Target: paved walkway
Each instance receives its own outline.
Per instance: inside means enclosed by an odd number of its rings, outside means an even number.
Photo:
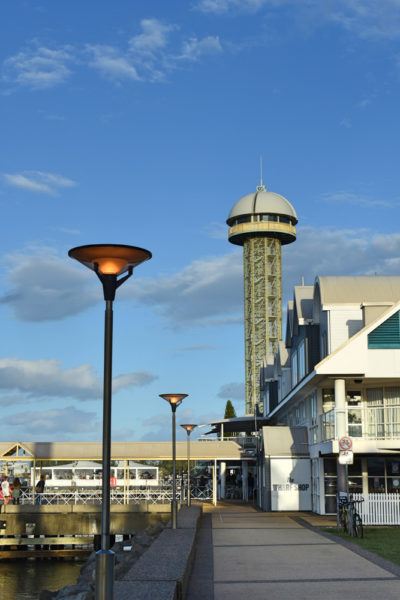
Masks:
[[[313,526],[316,522],[321,524],[321,518],[314,518],[302,513],[261,513],[246,505],[231,505],[225,504],[216,508],[205,506],[196,549],[196,554],[187,593],[186,600],[333,600],[359,600],[400,600],[400,567],[396,567],[384,560],[373,558],[368,552],[368,558],[349,549],[349,543],[345,546],[318,532]]]

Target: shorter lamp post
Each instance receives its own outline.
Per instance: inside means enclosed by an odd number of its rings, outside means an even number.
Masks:
[[[186,430],[187,434],[187,504],[188,508],[191,504],[190,479],[190,433],[198,426],[195,424],[181,424],[181,427]]]
[[[106,304],[105,315],[104,360],[103,411],[102,464],[102,501],[101,524],[101,549],[96,554],[96,600],[112,600],[113,596],[114,572],[114,554],[110,548],[110,471],[111,449],[111,414],[112,392],[112,367],[113,303],[117,288],[132,275],[133,269],[141,263],[151,258],[151,253],[141,248],[126,245],[106,244],[99,245],[89,245],[73,248],[67,253],[71,258],[75,259],[95,272],[102,284]]]
[[[176,421],[175,414],[177,408],[188,395],[189,394],[160,394],[160,397],[169,402],[172,412],[172,451],[173,473],[173,484],[171,506],[171,519],[172,529],[177,529],[177,512],[176,489]]]

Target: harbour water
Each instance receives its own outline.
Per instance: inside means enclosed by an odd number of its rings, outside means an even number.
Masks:
[[[60,589],[66,585],[70,585],[76,583],[80,570],[84,563],[84,560],[64,559],[30,559],[25,559],[0,561],[0,598],[6,600],[38,600],[41,590],[45,589],[53,591]]]
[[[41,590],[55,591],[65,586],[75,584],[85,560],[68,558],[42,559],[30,559],[0,560],[0,600],[38,600]],[[144,530],[148,525],[153,525],[160,521],[167,522],[169,518],[169,514],[153,514],[140,513],[131,516],[135,522],[134,526],[136,531]]]

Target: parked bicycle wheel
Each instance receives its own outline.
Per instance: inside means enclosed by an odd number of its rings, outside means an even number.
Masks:
[[[363,538],[363,526],[361,518],[358,514],[354,514],[353,522],[354,536],[359,538]]]
[[[349,534],[349,529],[348,514],[347,509],[343,508],[342,509],[340,513],[340,518],[339,522],[340,528],[341,533]]]

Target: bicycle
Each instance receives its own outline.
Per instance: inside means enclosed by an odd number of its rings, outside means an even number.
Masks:
[[[339,501],[338,526],[341,532],[346,534],[349,533],[353,536],[360,538],[363,538],[363,525],[361,516],[357,511],[356,505],[364,501],[364,499],[357,500],[344,498],[340,498]]]

